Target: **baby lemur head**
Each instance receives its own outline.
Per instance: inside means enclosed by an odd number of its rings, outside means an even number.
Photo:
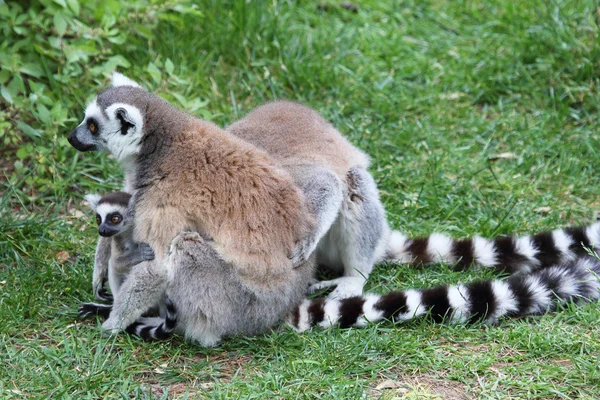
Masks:
[[[162,136],[178,132],[185,126],[192,117],[172,106],[158,96],[150,93],[132,80],[118,73],[113,73],[112,86],[100,92],[97,96],[86,108],[83,120],[80,124],[68,137],[69,143],[79,151],[108,151],[121,163],[134,160],[142,149],[143,142],[150,136]],[[153,144],[151,151],[157,148]]]
[[[114,192],[103,196],[96,194],[89,194],[85,196],[91,207],[96,213],[96,221],[98,225],[99,236],[107,237],[111,237],[124,231],[128,224],[127,217],[127,210],[129,201],[131,198],[131,194],[123,192]]]

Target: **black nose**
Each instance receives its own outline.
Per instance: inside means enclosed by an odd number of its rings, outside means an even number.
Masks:
[[[91,151],[96,150],[96,146],[93,144],[85,144],[80,141],[77,137],[78,130],[82,127],[79,127],[70,133],[67,139],[72,146],[79,151],[85,152],[86,151]]]
[[[117,233],[118,233],[118,230],[111,229],[104,226],[101,226],[99,229],[99,235],[103,237],[111,237]]]

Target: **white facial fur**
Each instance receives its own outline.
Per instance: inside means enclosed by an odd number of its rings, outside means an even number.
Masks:
[[[135,107],[131,105],[123,103],[115,103],[111,105],[105,110],[108,117],[107,119],[95,100],[87,106],[82,124],[85,124],[88,118],[94,118],[98,123],[100,128],[100,132],[98,136],[94,141],[101,150],[107,150],[121,163],[125,163],[133,156],[137,155],[141,147],[141,142],[143,127],[143,120],[141,112]],[[125,119],[133,124],[124,136],[121,132],[121,122],[117,117],[117,111],[124,111]]]
[[[101,218],[103,223],[104,222],[106,221],[106,216],[113,213],[118,212],[124,217],[127,213],[127,209],[119,205],[107,203],[103,203],[98,206],[97,207],[95,211]]]

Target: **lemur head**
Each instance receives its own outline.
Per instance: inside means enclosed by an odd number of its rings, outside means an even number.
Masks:
[[[98,225],[99,235],[105,237],[111,237],[122,232],[127,227],[127,210],[129,202],[131,198],[131,194],[123,192],[115,192],[102,196],[95,194],[89,194],[85,196],[91,207],[96,213],[96,221]]]
[[[180,112],[158,96],[150,93],[132,80],[118,73],[114,73],[112,79],[112,86],[100,92],[96,98],[86,107],[84,119],[78,127],[69,135],[68,139],[71,145],[80,151],[109,151],[120,163],[137,156],[142,148],[142,143],[146,136],[155,133],[162,134],[173,127],[177,128],[177,122],[181,119]]]

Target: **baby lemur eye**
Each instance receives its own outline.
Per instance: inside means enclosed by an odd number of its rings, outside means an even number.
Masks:
[[[98,216],[96,216],[96,220],[98,226],[99,225],[101,224],[101,218]]]
[[[111,222],[114,224],[116,224],[120,222],[122,218],[120,217],[122,216],[115,215],[113,217],[112,215]]]

